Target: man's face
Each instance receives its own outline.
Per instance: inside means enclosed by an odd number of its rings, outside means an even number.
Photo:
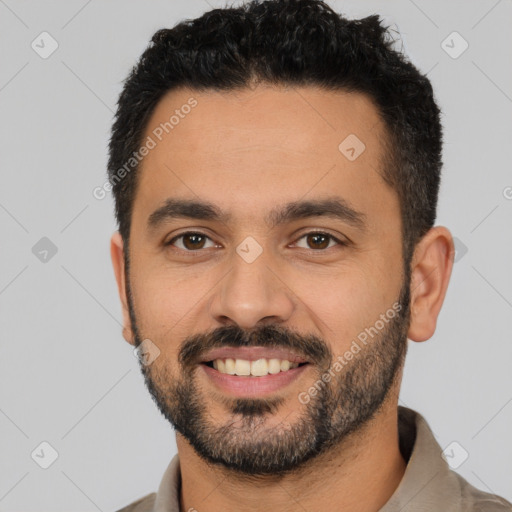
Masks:
[[[341,441],[367,423],[391,392],[398,394],[398,374],[405,351],[409,313],[409,281],[403,270],[400,214],[397,194],[381,179],[384,127],[373,104],[363,95],[306,88],[286,90],[260,86],[251,91],[223,92],[172,91],[160,101],[148,124],[144,140],[149,136],[156,142],[141,164],[134,203],[129,245],[128,299],[131,312],[130,341],[137,345],[148,338],[161,353],[148,365],[141,364],[147,386],[163,414],[204,459],[247,474],[274,474],[297,467]],[[183,200],[212,204],[223,218],[197,207],[175,216],[169,200]],[[338,216],[326,214],[326,199],[343,204]],[[173,120],[172,128],[161,128],[178,109],[179,121]],[[181,108],[193,97],[198,103],[193,109]],[[303,208],[302,202],[313,202],[315,207]]]

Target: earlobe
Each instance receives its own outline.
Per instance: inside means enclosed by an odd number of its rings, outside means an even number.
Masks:
[[[128,343],[135,345],[135,341],[131,327],[126,291],[125,271],[124,250],[124,245],[122,237],[119,232],[115,232],[112,236],[110,246],[111,258],[122,308],[123,320],[123,336]]]
[[[452,237],[450,231],[442,226],[436,226],[429,230],[417,245],[414,254],[411,265],[411,320],[407,338],[418,342],[428,340],[434,334],[438,316],[446,294],[452,270],[455,251]]]

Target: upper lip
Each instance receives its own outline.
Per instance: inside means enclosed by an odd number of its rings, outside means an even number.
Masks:
[[[228,358],[237,359],[242,359],[252,361],[264,358],[267,359],[274,359],[287,360],[296,363],[307,363],[308,361],[302,357],[294,353],[288,349],[281,348],[259,347],[230,347],[226,346],[210,350],[201,357],[199,362],[203,363],[219,359],[224,359]]]

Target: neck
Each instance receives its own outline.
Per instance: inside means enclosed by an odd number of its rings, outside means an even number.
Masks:
[[[355,512],[376,512],[384,506],[400,483],[407,466],[399,450],[397,416],[397,397],[393,397],[392,403],[386,404],[376,416],[364,427],[324,454],[320,455],[292,474],[280,476],[251,477],[240,475],[220,465],[210,465],[200,458],[192,447],[181,435],[177,434],[177,443],[181,473],[180,499],[182,512],[190,510],[216,512],[241,509],[253,512],[277,509],[283,512],[296,511],[299,503],[301,509],[312,510]]]

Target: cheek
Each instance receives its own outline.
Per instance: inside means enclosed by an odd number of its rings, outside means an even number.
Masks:
[[[211,287],[204,278],[187,276],[185,279],[182,272],[180,277],[176,272],[163,271],[151,265],[139,265],[136,271],[131,273],[131,285],[137,319],[141,335],[158,340],[167,344],[174,340],[181,342],[187,329],[191,327],[195,308],[200,306],[200,300]]]
[[[159,352],[158,356],[151,365],[151,370],[154,376],[162,376],[169,371],[175,374],[178,366],[178,356],[181,345],[186,337],[192,333],[193,323],[190,319],[190,313],[187,315],[195,301],[191,301],[191,305],[183,298],[182,294],[178,294],[173,289],[169,288],[161,281],[141,280],[134,293],[135,310],[139,332],[142,339],[150,339],[158,348]]]
[[[313,277],[295,276],[293,289],[295,294],[304,306],[304,313],[308,319],[306,322],[313,322],[315,327],[322,335],[326,341],[332,340],[330,343],[334,352],[344,352],[356,336],[377,321],[382,313],[386,313],[395,297],[391,295],[392,285],[382,277],[377,278],[375,274],[375,266],[370,266],[373,272],[366,272],[363,267],[352,267],[348,270],[338,273],[317,274]]]
[[[372,279],[359,270],[352,269],[337,273],[331,272],[306,276],[298,274],[293,281],[293,290],[299,301],[303,303],[304,313],[327,340],[332,339],[334,345],[349,344],[352,336],[365,326],[372,317],[372,312],[379,306],[375,304],[376,297]]]

